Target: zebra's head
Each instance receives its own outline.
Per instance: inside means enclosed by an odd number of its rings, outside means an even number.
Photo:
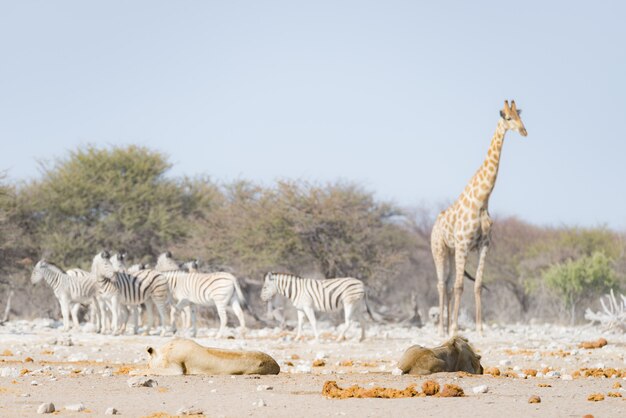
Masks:
[[[100,278],[102,277],[110,279],[115,275],[115,270],[110,260],[111,257],[108,251],[102,251],[95,256],[92,263],[92,272],[96,277]]]
[[[184,270],[191,273],[193,272],[197,272],[199,267],[199,261],[197,260],[193,260],[182,264],[181,267]]]
[[[261,292],[261,299],[264,301],[268,301],[276,294],[278,290],[276,286],[272,272],[268,272],[265,276],[263,286]]]
[[[47,267],[48,265],[47,261],[45,259],[41,259],[43,260],[38,261],[34,267],[33,271],[31,275],[31,283],[35,284],[42,280],[44,276],[43,275],[43,269]]]
[[[160,254],[158,258],[156,263],[155,270],[162,271],[168,271],[179,270],[180,268],[178,264],[172,257],[171,252],[167,251],[167,252]]]
[[[122,250],[116,253],[115,253],[110,257],[110,261],[115,271],[119,272],[123,272],[127,271],[127,270],[125,262],[127,254],[124,250]]]

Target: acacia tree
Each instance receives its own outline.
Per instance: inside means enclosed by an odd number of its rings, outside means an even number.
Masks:
[[[584,300],[593,299],[617,285],[617,275],[613,268],[613,261],[602,252],[596,251],[590,255],[555,265],[548,269],[543,276],[546,283],[560,298],[565,308],[569,310],[570,319],[573,324],[576,319],[576,307]]]
[[[95,253],[102,248],[123,248],[133,255],[142,256],[159,252],[170,242],[184,238],[186,234],[185,216],[195,209],[195,197],[179,182],[169,179],[165,175],[171,166],[163,154],[136,146],[120,148],[99,148],[87,146],[70,153],[68,157],[57,160],[50,166],[43,167],[43,179],[30,184],[24,191],[31,215],[30,222],[42,253],[63,265],[78,264],[87,265]]]

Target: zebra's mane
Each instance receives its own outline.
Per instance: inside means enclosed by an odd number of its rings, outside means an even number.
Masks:
[[[279,275],[288,276],[297,279],[305,279],[304,277],[294,274],[290,273],[278,272],[271,272],[269,273],[273,276],[275,275]]]
[[[52,268],[53,270],[57,270],[54,272],[60,273],[67,274],[65,270],[59,267],[59,266],[52,262],[46,260],[46,264]]]

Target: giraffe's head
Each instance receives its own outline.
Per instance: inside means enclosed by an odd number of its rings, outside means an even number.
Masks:
[[[500,111],[500,115],[504,124],[505,128],[508,130],[516,131],[523,136],[527,136],[527,132],[522,121],[520,117],[521,109],[517,109],[516,106],[515,101],[512,101],[510,107],[507,99],[504,103],[504,108]]]

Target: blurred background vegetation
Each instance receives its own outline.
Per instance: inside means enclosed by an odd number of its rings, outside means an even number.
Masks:
[[[436,279],[429,245],[430,231],[437,213],[434,208],[400,208],[390,202],[379,201],[372,192],[350,182],[322,184],[299,181],[278,181],[272,187],[245,180],[223,183],[207,177],[177,178],[167,175],[172,163],[160,152],[142,147],[108,148],[85,146],[41,167],[41,177],[28,183],[14,183],[0,176],[0,307],[4,305],[10,291],[14,291],[12,317],[60,316],[57,302],[48,286],[29,284],[32,265],[43,256],[65,268],[79,267],[89,269],[93,255],[101,249],[126,250],[132,262],[153,262],[159,253],[170,249],[178,260],[199,259],[204,271],[225,270],[238,275],[254,309],[264,311],[257,297],[265,271],[286,271],[314,278],[353,276],[366,282],[373,305],[384,317],[400,321],[412,317],[417,307],[423,316],[437,302]],[[610,289],[624,289],[626,265],[624,233],[606,228],[546,227],[529,224],[515,217],[496,217],[493,232],[493,243],[487,261],[485,281],[490,290],[482,292],[486,321],[519,322],[535,320],[570,323],[581,322],[585,307],[594,307],[599,297]],[[473,316],[473,291],[465,292],[463,306]],[[476,255],[470,261],[469,272],[476,268]]]

